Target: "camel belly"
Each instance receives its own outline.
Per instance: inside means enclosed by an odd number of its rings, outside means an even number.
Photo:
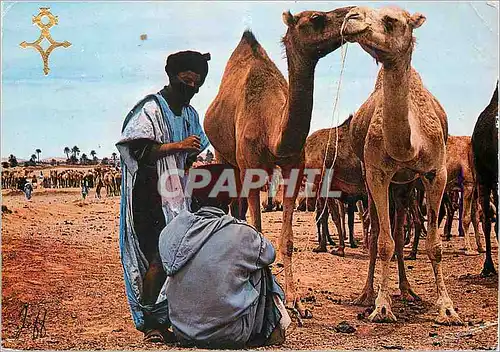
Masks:
[[[411,170],[407,169],[401,169],[395,173],[392,179],[392,183],[401,184],[406,184],[412,182],[421,176],[417,173]]]

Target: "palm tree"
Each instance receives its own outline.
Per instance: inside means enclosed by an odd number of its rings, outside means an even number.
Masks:
[[[33,164],[37,163],[36,162],[36,155],[34,154],[32,154],[30,158],[30,162]]]
[[[87,164],[88,159],[86,154],[84,152],[81,157],[81,164]]]
[[[40,164],[40,160],[39,156],[42,151],[40,151],[42,150],[37,148],[35,151],[37,155],[38,164],[39,162]]]
[[[96,154],[98,154],[94,151],[96,150],[91,150],[90,155],[91,155],[94,162],[97,162]]]
[[[72,152],[74,157],[76,158],[80,152],[80,150],[76,145],[71,149],[71,153]]]
[[[116,152],[113,152],[112,155],[113,165],[117,165],[116,164],[117,155]]]
[[[71,149],[70,148],[66,146],[64,149],[64,153],[67,155],[67,159],[69,159],[69,154],[71,151]]]

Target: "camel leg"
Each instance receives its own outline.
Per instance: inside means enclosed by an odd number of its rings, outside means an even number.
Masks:
[[[498,242],[499,225],[498,208],[498,187],[496,183],[496,187],[493,188],[493,198],[495,209],[495,232],[496,236],[495,237]]]
[[[327,201],[331,216],[334,223],[337,229],[339,237],[339,245],[337,249],[333,249],[330,253],[338,256],[344,257],[345,255],[344,248],[345,250],[345,239],[344,235],[345,231],[344,221],[345,219],[345,215],[343,211],[343,203],[335,199],[329,198]]]
[[[323,209],[324,205],[324,199],[318,198],[317,204],[318,206],[316,210],[316,223],[318,236],[318,240],[319,244],[317,248],[313,249],[313,252],[327,252],[327,247],[326,243],[327,233],[329,236],[328,223],[328,208]]]
[[[401,300],[410,301],[420,300],[420,298],[412,289],[405,273],[404,260],[404,237],[405,235],[403,226],[409,205],[408,193],[408,188],[412,186],[405,185],[393,187],[398,190],[395,199],[395,221],[393,234],[394,240],[395,238],[396,253],[398,263],[399,285],[401,293]]]
[[[437,303],[439,307],[439,314],[436,320],[437,323],[446,325],[455,324],[462,324],[460,319],[453,306],[452,300],[449,298],[444,280],[441,261],[442,259],[442,243],[441,238],[438,234],[437,229],[437,216],[447,179],[447,172],[445,166],[442,169],[437,171],[435,175],[430,175],[428,180],[427,176],[422,178],[427,197],[427,211],[428,221],[426,247],[427,254],[431,262],[436,282],[438,296]]]
[[[474,251],[473,250],[470,241],[469,228],[471,221],[472,200],[473,196],[473,187],[465,186],[463,194],[463,215],[461,216],[462,220],[462,228],[464,240],[464,244],[466,249],[465,251],[465,255],[475,255],[479,253]]]
[[[364,250],[368,250],[368,230],[366,226],[365,225],[364,210],[363,201],[359,199],[356,203],[356,204],[358,211],[358,215],[362,226],[363,236],[363,244],[362,249]]]
[[[411,227],[411,224],[413,224],[414,239],[412,244],[412,248],[408,256],[403,259],[408,260],[416,260],[421,231],[420,222],[418,216],[419,216],[418,211],[418,199],[412,199],[411,204],[408,209],[407,218],[411,218],[409,226]]]
[[[450,241],[452,236],[451,232],[454,215],[454,211],[452,208],[451,199],[450,202],[446,202],[445,204],[446,210],[446,218],[444,230],[446,241]]]
[[[391,309],[391,300],[389,292],[390,262],[394,253],[395,245],[394,241],[391,235],[389,200],[389,186],[391,181],[392,175],[388,175],[380,170],[369,168],[366,171],[366,181],[370,190],[378,214],[379,228],[379,233],[377,246],[382,268],[381,271],[382,276],[377,297],[375,301],[375,310],[369,315],[369,320],[373,322],[394,322],[397,320]]]
[[[477,251],[480,253],[484,253],[485,251],[481,241],[481,237],[482,235],[479,230],[480,220],[478,205],[479,206],[477,199],[477,191],[476,189],[473,199],[471,207],[471,220],[473,227],[476,243],[477,247]]]
[[[370,233],[367,239],[367,245],[369,252],[369,262],[368,273],[365,285],[359,297],[352,302],[356,305],[367,306],[372,306],[375,301],[375,294],[373,286],[376,260],[377,256],[377,248],[379,229],[379,225],[377,211],[369,190],[368,188],[368,212],[365,217],[365,219],[369,219],[371,227]]]
[[[327,252],[326,246],[326,242],[331,245],[335,247],[335,243],[330,234],[328,224],[328,219],[329,209],[325,198],[321,198],[318,202],[318,206],[316,210],[315,208],[316,214],[316,222],[318,234],[318,241],[321,246],[317,248],[322,250],[318,252]]]
[[[292,227],[293,219],[293,214],[295,206],[296,198],[299,192],[300,182],[295,182],[295,184],[284,184],[283,211],[283,217],[279,251],[281,254],[283,261],[285,277],[285,295],[287,304],[290,304],[297,309],[302,318],[312,318],[312,314],[309,310],[305,309],[298,296],[295,288],[295,284],[293,276],[292,260],[293,252],[293,231]],[[283,179],[290,180],[292,170],[292,166],[282,166],[282,171]],[[303,167],[300,166],[297,180],[301,180],[303,176]],[[288,197],[288,187],[294,187],[293,193],[292,197]]]
[[[358,247],[356,243],[355,244],[354,231],[354,219],[355,215],[356,207],[355,203],[352,201],[350,201],[348,207],[348,219],[349,239],[349,243],[351,248],[356,248]]]
[[[488,185],[479,184],[479,198],[482,203],[482,216],[483,230],[485,239],[486,249],[486,253],[485,260],[481,274],[483,276],[496,275],[496,271],[494,265],[491,254],[491,221],[489,217],[490,209],[490,196],[491,190]]]

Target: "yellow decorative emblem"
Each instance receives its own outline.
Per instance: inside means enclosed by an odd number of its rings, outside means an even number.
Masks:
[[[50,69],[49,70],[48,62],[49,56],[54,49],[58,47],[67,47],[71,46],[71,43],[67,41],[61,42],[57,42],[52,39],[50,32],[50,28],[58,24],[58,17],[53,15],[49,8],[41,7],[38,15],[33,17],[32,22],[37,25],[41,29],[41,33],[39,37],[36,41],[29,43],[25,41],[19,44],[23,48],[31,47],[37,50],[40,54],[42,58],[44,65],[44,74],[47,75]],[[41,43],[45,38],[51,45],[45,50],[41,47]],[[48,21],[42,21],[45,17]]]

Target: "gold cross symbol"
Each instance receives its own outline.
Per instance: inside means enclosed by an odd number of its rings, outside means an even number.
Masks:
[[[37,25],[41,29],[41,33],[39,37],[36,41],[29,43],[25,41],[19,44],[23,48],[31,47],[37,50],[40,54],[42,58],[44,64],[44,68],[43,70],[45,75],[48,75],[50,68],[49,70],[48,62],[49,56],[54,49],[58,47],[62,47],[66,48],[72,45],[67,41],[62,42],[58,42],[52,39],[50,32],[51,27],[58,24],[58,17],[53,15],[48,8],[42,7],[39,12],[37,16],[33,16],[32,22]],[[50,43],[50,46],[45,50],[41,47],[40,43],[45,39]],[[45,18],[49,19],[47,23],[41,20]]]

